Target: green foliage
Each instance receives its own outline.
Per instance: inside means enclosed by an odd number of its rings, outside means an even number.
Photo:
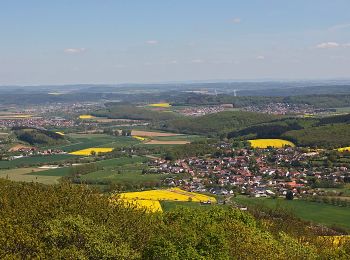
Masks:
[[[317,120],[312,119],[286,118],[288,119],[274,120],[275,121],[260,124],[251,126],[238,131],[235,131],[228,133],[228,138],[238,138],[236,137],[245,138],[280,138],[282,134],[288,131],[293,130],[299,130],[311,126],[317,122]]]
[[[67,162],[72,161],[73,163],[75,159],[72,155],[66,154],[55,154],[53,155],[47,156],[41,155],[43,156],[36,156],[20,158],[15,160],[5,161],[0,161],[0,169],[6,169],[18,167],[26,167],[35,165],[52,164],[58,164],[62,162]]]
[[[296,144],[300,146],[318,147],[331,148],[336,148],[348,146],[350,143],[350,124],[331,124],[327,125],[307,128],[305,129],[288,131],[282,135],[282,138],[289,140]]]
[[[273,120],[279,118],[278,116],[250,112],[232,111],[227,111],[218,113],[211,114],[195,118],[182,118],[169,121],[165,122],[162,126],[162,128],[167,130],[172,131],[190,134],[198,134],[211,135],[216,136],[221,134],[225,134],[231,131],[241,129],[253,125]]]
[[[175,119],[178,115],[174,113],[166,113],[138,107],[132,105],[124,104],[120,105],[113,103],[109,103],[111,104],[106,104],[107,108],[103,110],[96,111],[91,115],[102,117],[121,119],[145,120],[155,121],[164,120]]]
[[[341,254],[345,258],[350,256],[342,249],[318,247],[311,239],[308,244],[300,242],[300,237],[295,237],[285,232],[274,233],[260,224],[260,220],[256,220],[252,215],[233,208],[225,207],[212,207],[206,210],[185,208],[177,208],[161,214],[153,214],[111,203],[107,197],[87,187],[65,184],[48,186],[31,183],[16,183],[0,179],[0,258],[15,259],[31,258],[52,259],[205,259],[311,259],[323,257],[332,258]]]
[[[246,127],[243,129],[237,129],[228,133],[226,137],[238,140],[246,139],[265,138],[280,138],[289,140],[299,146],[311,147],[334,148],[344,147],[350,145],[350,114],[335,116],[320,118],[287,118],[277,119],[269,122],[265,122]]]
[[[272,212],[278,213],[275,219],[280,219],[280,223],[274,219],[273,223],[277,226],[276,230],[279,231],[283,230],[289,233],[293,232],[292,230],[298,227],[303,229],[302,233],[306,233],[305,226],[298,224],[294,221],[292,217],[288,216],[289,212],[294,212],[295,216],[303,219],[307,221],[311,221],[315,223],[320,223],[329,226],[337,226],[345,229],[349,231],[350,229],[350,222],[348,221],[350,217],[350,210],[346,207],[340,207],[327,204],[301,200],[270,199],[260,198],[250,198],[243,196],[234,197],[234,201],[245,206],[256,208],[256,214],[261,213],[262,215],[271,216]],[[270,209],[269,214],[265,215],[266,209]],[[280,214],[285,213],[287,214]]]
[[[30,128],[14,128],[14,133],[19,140],[26,142],[32,145],[37,145],[35,144],[44,145],[54,145],[58,144],[63,143],[65,142],[65,138],[61,135],[54,132],[49,131],[40,129]]]
[[[174,160],[183,158],[187,158],[195,156],[202,156],[208,154],[214,153],[216,150],[216,148],[212,146],[205,142],[200,142],[196,143],[192,143],[184,145],[178,146],[160,147],[156,147],[153,152],[159,153],[164,155],[163,157],[167,160]]]
[[[302,95],[298,94],[300,95],[294,96],[285,97],[283,101],[292,104],[306,104],[311,105],[317,108],[326,108],[345,107],[349,107],[350,105],[350,96],[349,94],[339,95],[325,94],[327,95]]]
[[[286,195],[286,199],[289,200],[293,200],[294,199],[294,195],[293,192],[289,190],[290,191],[287,191]]]

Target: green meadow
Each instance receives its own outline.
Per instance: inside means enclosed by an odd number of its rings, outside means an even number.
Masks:
[[[259,205],[265,206],[274,209],[284,209],[289,211],[293,213],[297,216],[305,220],[323,224],[329,226],[335,225],[350,230],[350,209],[347,207],[340,207],[322,203],[312,202],[300,200],[295,199],[291,201],[280,198],[276,199],[266,198],[251,198],[244,196],[239,196],[232,199],[242,205],[250,206]]]

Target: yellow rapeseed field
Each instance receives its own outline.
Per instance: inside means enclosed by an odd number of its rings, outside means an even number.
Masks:
[[[214,203],[216,202],[216,199],[213,197],[197,193],[184,191],[179,188],[171,188],[173,189],[161,190],[152,190],[148,191],[136,192],[124,193],[120,194],[121,198],[125,199],[148,200],[153,200],[160,201],[158,200],[179,201],[186,201],[201,202],[210,201]]]
[[[159,201],[182,201],[186,202],[190,201],[197,202],[204,202],[211,201],[212,203],[216,203],[216,199],[213,197],[197,193],[185,191],[179,188],[173,188],[165,190],[154,190],[138,192],[121,193],[111,197],[111,202],[120,202],[126,205],[136,206],[136,208],[145,209],[149,212],[163,212]]]
[[[75,155],[79,155],[88,156],[92,154],[92,152],[99,153],[105,153],[113,151],[113,148],[86,148],[88,149],[84,149],[76,151],[70,153],[68,154]]]
[[[346,152],[346,151],[350,152],[350,146],[348,147],[344,147],[336,149],[340,152]]]
[[[62,132],[57,131],[57,132],[54,133],[61,135],[62,136],[66,135]]]
[[[268,147],[281,148],[285,146],[289,146],[294,147],[296,146],[291,142],[286,140],[280,139],[255,139],[253,140],[248,140],[253,148],[266,148]]]
[[[149,104],[149,106],[154,107],[162,107],[167,108],[171,106],[169,103],[156,103],[152,104]]]
[[[148,139],[140,136],[135,136],[137,135],[133,136],[132,137],[138,140],[143,141],[147,140]]]
[[[121,202],[126,206],[135,207],[138,209],[144,209],[148,212],[161,212],[163,211],[159,201],[149,200],[139,200],[129,199],[131,200],[126,199],[122,199]]]
[[[80,115],[79,118],[82,119],[90,119],[94,118],[94,116],[86,114],[82,114],[84,115]]]

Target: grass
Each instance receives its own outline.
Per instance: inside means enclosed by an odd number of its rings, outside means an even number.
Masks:
[[[195,135],[178,135],[176,136],[158,137],[153,137],[151,138],[155,140],[168,141],[183,141],[181,140],[193,142],[194,141],[205,140],[206,138],[206,137]]]
[[[342,188],[322,188],[320,189],[326,191],[331,192],[341,192],[344,194],[342,195],[349,196],[350,196],[350,184],[348,184]]]
[[[9,161],[0,161],[0,169],[8,169],[12,168],[29,166],[39,164],[43,164],[57,162],[63,161],[69,159],[74,158],[73,156],[66,154],[57,154],[57,155],[37,156],[21,158]]]
[[[81,180],[85,181],[94,182],[107,182],[118,183],[127,184],[125,183],[134,184],[141,184],[149,182],[158,182],[162,179],[168,177],[164,175],[158,174],[142,174],[143,169],[148,167],[143,163],[149,160],[145,157],[134,157],[130,158],[126,157],[124,158],[120,158],[114,159],[98,162],[104,169],[81,176]]]
[[[113,148],[122,147],[133,145],[140,143],[139,141],[135,139],[130,137],[120,136],[114,136],[103,134],[69,134],[68,136],[73,143],[68,145],[58,146],[54,148],[62,149],[67,152],[71,152],[79,150],[86,149],[92,147],[109,147]]]
[[[96,172],[90,173],[81,177],[82,180],[93,182],[94,181],[98,182],[105,181],[109,181],[115,183],[120,183],[127,184],[125,183],[136,184],[140,184],[148,182],[157,182],[161,180],[164,176],[160,174],[142,174],[142,170],[143,166],[139,165],[130,164],[124,166],[123,169],[115,168],[117,169],[109,169],[111,168],[101,170]]]
[[[265,198],[251,198],[244,196],[239,196],[232,199],[237,203],[248,206],[257,205],[262,205],[266,206],[270,208],[285,208],[289,210],[299,217],[303,219],[317,223],[323,224],[327,226],[332,226],[334,225],[342,227],[350,231],[350,209],[347,207],[340,207],[322,203],[304,201],[302,200],[295,200],[289,201],[281,198],[277,199]]]
[[[29,173],[29,175],[46,176],[54,176],[61,177],[68,176],[70,173],[70,167],[64,167],[62,168],[61,168],[45,170],[39,172],[33,173]]]
[[[122,157],[124,158],[119,158],[109,159],[101,161],[95,163],[104,168],[109,168],[117,166],[122,166],[126,164],[137,163],[143,162],[148,160],[142,157],[135,157],[131,158],[127,157]],[[61,168],[45,170],[35,173],[29,173],[29,175],[50,176],[56,176],[60,177],[69,176],[71,172],[71,167],[65,167]]]
[[[45,184],[53,184],[58,183],[58,181],[60,177],[58,176],[40,175],[41,171],[41,169],[37,168],[17,168],[15,169],[5,170],[1,170],[0,173],[0,178],[3,178],[15,181],[33,182],[37,182]]]

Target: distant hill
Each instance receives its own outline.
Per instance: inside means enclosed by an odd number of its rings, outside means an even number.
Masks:
[[[173,119],[179,117],[179,115],[174,113],[169,112],[155,111],[141,107],[137,107],[133,105],[124,104],[110,103],[106,103],[107,108],[92,113],[93,116],[104,117],[115,119],[123,119],[144,120],[155,121],[164,120],[168,120]]]
[[[282,82],[281,86],[272,88],[268,86],[264,89],[260,88],[261,89],[247,90],[239,90],[238,93],[239,96],[290,96],[311,95],[344,94],[350,94],[350,85],[329,85],[307,86],[303,87],[301,86],[297,87],[293,86],[289,86],[286,82],[284,87]]]
[[[317,123],[319,121],[312,119],[288,118],[284,119],[276,120],[273,121],[251,126],[240,130],[233,131],[228,133],[228,138],[240,138],[244,139],[267,138],[280,138],[282,134],[288,131],[293,130],[298,130],[303,129],[306,127],[311,126]]]
[[[192,134],[217,135],[221,134],[225,134],[231,131],[241,129],[257,124],[274,120],[281,118],[280,116],[271,115],[251,112],[235,111],[227,111],[223,112],[217,113],[194,118],[192,117],[181,118],[165,122],[162,126],[162,129],[170,131]]]

